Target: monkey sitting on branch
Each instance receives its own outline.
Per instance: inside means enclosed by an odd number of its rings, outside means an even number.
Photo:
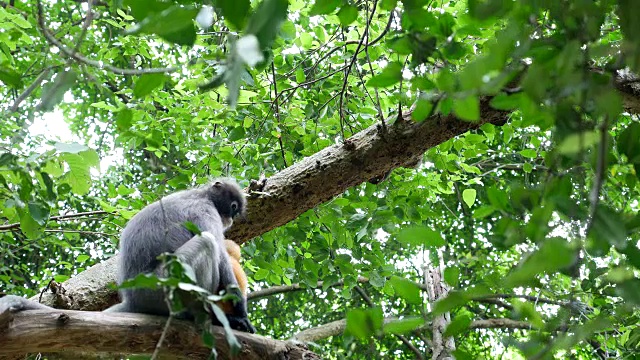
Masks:
[[[166,272],[158,256],[164,253],[174,253],[181,262],[188,265],[192,268],[196,278],[196,284],[214,294],[224,289],[237,296],[239,300],[232,303],[220,302],[232,329],[241,331],[255,333],[255,329],[248,319],[246,295],[246,277],[236,258],[232,259],[229,254],[225,243],[224,232],[232,225],[234,217],[244,213],[246,209],[246,201],[242,191],[235,181],[227,179],[220,179],[203,186],[171,194],[145,207],[128,222],[121,235],[117,282],[121,284],[126,280],[134,278],[140,274],[153,273],[159,276],[166,276]],[[111,312],[130,312],[168,316],[170,312],[163,289],[133,288],[125,288],[119,290],[122,302],[104,311]],[[9,295],[0,299],[0,313],[7,309],[14,311],[50,308],[44,305],[16,296]],[[188,304],[185,316],[194,317],[195,305]],[[187,228],[186,223],[194,224],[202,233],[195,234]],[[215,324],[219,324],[215,316],[211,319]],[[242,276],[239,285],[239,276],[238,266]]]

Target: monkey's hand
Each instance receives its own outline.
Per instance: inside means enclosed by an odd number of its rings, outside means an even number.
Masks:
[[[256,329],[251,323],[248,318],[231,315],[227,315],[228,320],[231,328],[236,330],[249,333],[254,334],[256,333]]]
[[[256,330],[247,317],[245,317],[229,314],[225,314],[230,327],[234,330],[255,334]],[[223,325],[220,322],[214,315],[211,320],[212,325],[221,326]]]

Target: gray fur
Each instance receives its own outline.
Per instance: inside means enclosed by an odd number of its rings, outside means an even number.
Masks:
[[[224,243],[224,231],[232,225],[234,215],[244,213],[245,201],[242,191],[234,181],[224,179],[216,181],[204,186],[171,194],[154,203],[150,204],[133,217],[122,232],[120,244],[120,257],[118,265],[118,284],[141,273],[155,273],[160,276],[164,276],[162,266],[156,257],[166,252],[175,254],[183,261],[191,265],[195,273],[197,284],[215,294],[229,286],[238,286]],[[114,312],[132,312],[165,315],[169,314],[162,289],[120,289],[122,303],[107,310]],[[246,300],[242,298],[236,305],[231,321],[240,330],[251,331],[253,327],[245,326],[244,322],[250,325],[247,319]],[[186,221],[196,225],[202,233],[194,236],[184,225]]]

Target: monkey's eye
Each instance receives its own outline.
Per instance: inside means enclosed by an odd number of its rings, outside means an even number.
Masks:
[[[230,205],[231,211],[232,209],[232,216],[235,216],[238,212],[238,208],[239,206],[237,202],[235,201],[233,201]]]

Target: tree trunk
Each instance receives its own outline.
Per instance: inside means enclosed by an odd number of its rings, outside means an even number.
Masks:
[[[432,323],[432,360],[454,360],[452,353],[455,349],[455,343],[453,337],[445,337],[444,333],[447,327],[451,322],[450,313],[446,312],[435,316]],[[449,290],[443,279],[443,274],[444,268],[442,255],[442,251],[438,250],[438,264],[425,264],[424,268],[425,280],[425,284],[427,288],[427,296],[429,304],[433,304],[440,299],[445,298],[448,294]]]

